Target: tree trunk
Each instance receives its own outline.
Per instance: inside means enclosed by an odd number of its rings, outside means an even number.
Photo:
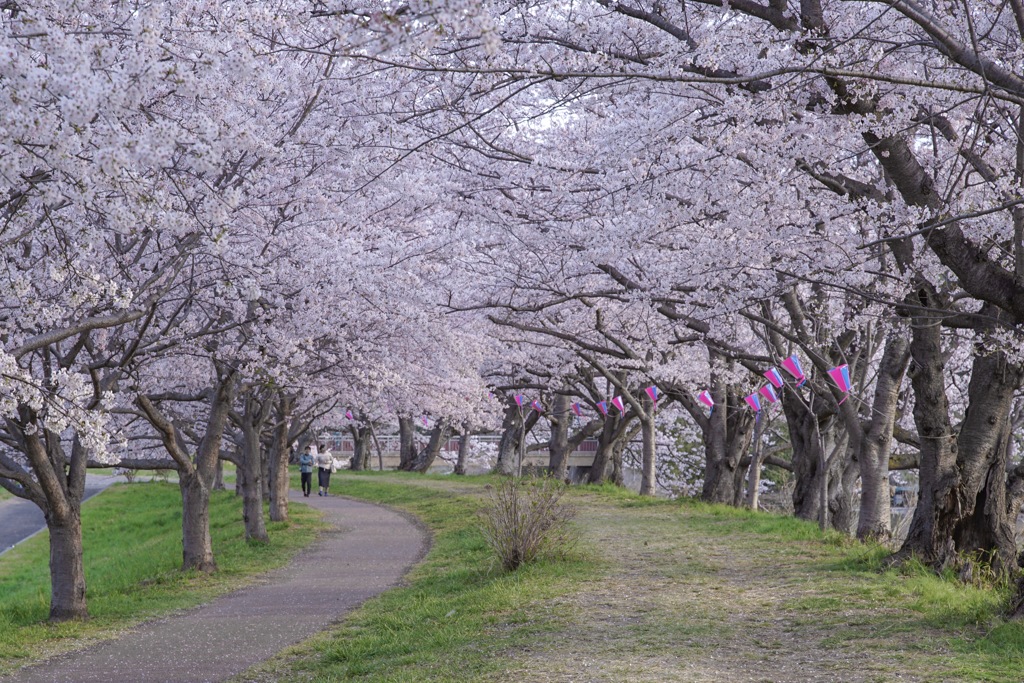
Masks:
[[[433,464],[441,449],[447,443],[450,433],[450,427],[446,420],[442,419],[437,422],[431,433],[431,437],[427,445],[418,455],[416,459],[410,466],[409,471],[421,473],[426,473]]]
[[[791,442],[794,479],[794,488],[792,496],[795,517],[808,520],[817,520],[821,512],[821,503],[822,477],[826,476],[821,467],[834,440],[836,421],[829,417],[825,418],[823,424],[817,424],[819,417],[801,399],[783,401],[783,410],[786,417]]]
[[[739,465],[750,444],[755,420],[753,415],[740,405],[741,398],[730,389],[715,392],[716,408],[707,421],[703,431],[705,450],[705,473],[701,499],[707,502],[735,505],[740,498],[740,486],[744,472]]]
[[[641,476],[640,495],[654,496],[656,492],[656,477],[655,466],[656,462],[657,430],[653,402],[646,394],[642,400],[644,411],[640,418],[642,438],[642,456],[641,463],[642,469]]]
[[[223,459],[218,458],[216,470],[215,480],[213,488],[215,490],[226,490],[224,479],[224,474]]]
[[[594,458],[587,481],[590,484],[602,484],[607,478],[612,460],[612,452],[615,442],[616,423],[622,418],[609,416],[605,418],[602,430],[598,436],[598,443]]]
[[[565,480],[568,465],[569,447],[569,429],[572,419],[569,396],[555,393],[551,414],[551,426],[548,445],[549,453],[549,471],[552,477],[558,480]]]
[[[23,452],[31,466],[37,485],[28,485],[27,497],[42,510],[50,536],[50,568],[51,586],[50,621],[58,621],[88,618],[83,560],[80,509],[85,486],[87,455],[77,436],[74,437],[70,462],[66,459],[61,435],[40,425],[33,410],[25,406],[19,406],[20,422],[8,421],[24,447]],[[35,432],[28,433],[27,425],[35,426]]]
[[[904,543],[894,560],[917,555],[923,562],[942,564],[952,551],[952,525],[943,511],[952,508],[956,481],[956,441],[949,419],[944,374],[944,359],[939,326],[919,316],[912,327],[911,355],[914,362],[909,371],[915,398],[914,417],[920,440],[919,496],[917,505]]]
[[[242,402],[244,409],[242,415],[229,410],[230,417],[240,432],[240,439],[236,442],[240,449],[238,472],[242,479],[243,517],[246,542],[269,543],[264,519],[263,502],[270,498],[270,486],[266,480],[270,469],[270,456],[268,452],[273,446],[265,447],[263,436],[265,427],[277,404],[277,394],[263,392],[258,386],[248,386],[245,391]],[[273,431],[277,437],[277,428]]]
[[[511,475],[516,472],[523,440],[536,424],[540,416],[539,412],[531,410],[529,415],[525,416],[525,423],[522,409],[513,402],[506,407],[502,426],[502,432],[498,446],[498,456],[493,471],[498,474]]]
[[[350,467],[354,471],[363,471],[369,468],[369,464],[371,452],[371,436],[369,426],[365,426],[350,425],[350,433],[352,434],[354,446],[354,452]]]
[[[289,396],[281,395],[277,402],[277,419],[274,430],[273,451],[271,457],[271,485],[270,518],[274,522],[288,521],[288,504],[290,484],[289,468],[290,452],[290,446],[288,438],[294,399]]]
[[[747,484],[746,507],[753,510],[757,510],[759,506],[759,491],[763,461],[763,431],[767,420],[757,420],[755,426],[753,441],[752,452],[747,477]]]
[[[1017,550],[1015,540],[1016,515],[1009,515],[1007,509],[1006,443],[1009,419],[1015,393],[1020,388],[1024,369],[1008,360],[1003,352],[981,352],[984,356],[976,356],[968,391],[969,405],[957,439],[958,456],[957,463],[961,478],[958,494],[963,512],[954,529],[954,544],[959,551],[967,553],[992,553],[993,566],[997,571],[1012,572],[1018,569]]]
[[[994,568],[1000,571],[1011,572],[1017,569],[1015,531],[1016,517],[1008,514],[1006,503],[1006,464],[1004,459],[1005,449],[999,448],[1000,456],[995,458],[986,474],[985,482],[976,495],[972,512],[959,521],[954,531],[954,544],[958,550],[969,553],[994,551],[992,558]]]
[[[704,449],[704,468],[701,500],[732,505],[741,505],[743,501],[743,483],[746,470],[743,464],[752,439],[756,419],[748,409],[736,387],[730,385],[716,372],[712,372],[710,393],[715,403],[715,408],[705,415],[706,408],[687,390],[678,386],[667,387],[667,394],[685,408],[699,428]],[[721,356],[711,351],[712,366],[722,361]]]
[[[369,432],[372,439],[378,460],[378,471],[384,471],[383,458],[383,453],[378,439],[372,421],[369,424]]]
[[[794,475],[793,502],[795,515],[802,519],[817,520],[822,528],[836,524],[846,533],[853,527],[853,501],[858,470],[852,466],[856,459],[862,430],[855,401],[842,401],[838,407],[842,422],[836,414],[837,400],[828,382],[807,381],[803,390],[789,384],[783,390],[782,408],[786,419],[792,453],[791,467]],[[790,328],[803,345],[820,349],[831,348],[832,352],[849,364],[853,385],[863,384],[867,363],[864,359],[870,357],[879,334],[873,333],[871,325],[846,330],[835,337],[822,326],[813,324],[808,309],[820,309],[824,304],[824,290],[815,284],[810,290],[812,298],[808,305],[794,287],[782,293],[782,303],[788,315]],[[789,340],[769,325],[767,332],[774,353],[781,357],[789,353]],[[770,321],[774,317],[768,305],[763,303],[763,316]],[[825,368],[820,366],[816,369],[823,375]]]
[[[182,520],[183,570],[214,571],[216,567],[213,557],[209,526],[209,498],[221,452],[221,445],[236,387],[236,371],[215,363],[217,382],[208,392],[211,405],[204,433],[193,460],[179,437],[179,430],[145,394],[137,394],[135,402],[158,433],[168,453],[177,465],[183,510]]]
[[[1024,399],[1018,399],[1012,414],[1012,420],[1007,426],[1006,453],[1005,458],[1008,469],[1012,467],[1007,481],[1007,513],[1010,519],[1016,519],[1024,506],[1024,461],[1018,462],[1016,454],[1017,448],[1017,439],[1024,435]]]
[[[837,443],[828,471],[827,505],[828,515],[826,519],[828,526],[849,536],[854,532],[857,522],[854,506],[855,489],[859,474],[859,468],[855,452],[849,445],[848,435],[844,432]]]
[[[258,450],[259,454],[259,461],[261,486],[260,490],[262,500],[266,502],[270,501],[272,493],[271,488],[272,469],[271,462],[271,453],[272,447],[268,444],[261,442]],[[265,424],[261,423],[259,428],[262,430]]]
[[[515,472],[518,457],[520,438],[523,427],[521,417],[521,408],[513,402],[506,406],[504,413],[501,436],[499,440],[497,458],[494,468],[495,473],[503,475],[511,475]]]
[[[188,472],[179,472],[179,487],[182,496],[183,514],[182,524],[183,542],[183,570],[194,570],[202,572],[212,572],[216,570],[209,527],[209,490],[197,474]]]
[[[84,572],[80,510],[78,505],[68,505],[64,514],[59,515],[52,513],[46,515],[47,528],[49,532],[50,548],[51,602],[49,616],[50,621],[61,621],[87,618],[86,587]]]
[[[242,426],[243,438],[243,446],[241,455],[242,469],[244,473],[243,492],[243,518],[245,530],[246,542],[269,543],[269,537],[266,530],[263,512],[263,472],[261,462],[263,458],[259,428],[246,419]],[[252,417],[247,411],[246,418]]]
[[[409,470],[417,455],[415,439],[416,433],[414,422],[412,418],[399,416],[399,434],[400,438],[399,455],[400,459],[398,469],[402,471]]]
[[[466,465],[471,447],[472,437],[468,424],[464,425],[460,436],[458,456],[454,470],[454,474],[459,475],[466,475]]]
[[[234,370],[223,371],[218,367],[218,381],[212,392],[210,409],[204,434],[198,446],[194,463],[190,464],[183,460],[182,454],[184,449],[178,443],[168,446],[169,452],[179,464],[179,487],[182,493],[183,515],[183,570],[195,570],[205,572],[216,571],[213,555],[209,526],[209,500],[229,411],[235,395],[236,377]],[[172,427],[165,424],[161,430],[166,445],[174,439]]]
[[[819,460],[815,478],[819,529],[835,528],[848,534],[852,532],[853,526],[852,499],[857,472],[850,457],[849,440],[847,432],[838,428],[841,422],[833,417],[828,420],[829,429],[823,434],[815,437],[819,442]]]
[[[350,426],[349,431],[353,438],[353,455],[350,461],[350,469],[353,471],[362,471],[366,469],[367,455],[363,453],[366,449],[365,445],[359,437],[359,430],[354,426]]]
[[[860,510],[856,534],[860,540],[872,539],[885,540],[891,537],[889,481],[889,461],[897,406],[900,389],[910,358],[909,341],[901,334],[893,332],[887,340],[878,371],[868,431],[860,440],[860,449],[857,457],[862,488]]]
[[[610,479],[611,483],[621,487],[624,483],[622,460],[622,454],[626,445],[636,434],[639,428],[634,421],[637,416],[635,412],[629,411],[624,415],[606,416],[598,437],[597,451],[587,481],[592,484],[599,484]]]
[[[611,472],[609,481],[616,486],[621,487],[625,485],[624,469],[623,464],[623,453],[627,444],[632,436],[636,434],[636,429],[632,428],[629,436],[623,438],[619,438],[614,441],[611,448]]]

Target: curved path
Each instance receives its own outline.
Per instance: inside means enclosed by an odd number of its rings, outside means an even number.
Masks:
[[[268,574],[263,583],[226,595],[196,609],[140,625],[118,638],[54,658],[38,666],[24,668],[2,682],[91,683],[191,683],[223,681],[326,628],[367,599],[398,583],[407,570],[425,554],[429,544],[427,535],[411,521],[393,510],[340,497],[293,497],[321,510],[335,529],[326,533],[312,548],[299,554],[287,567]]]

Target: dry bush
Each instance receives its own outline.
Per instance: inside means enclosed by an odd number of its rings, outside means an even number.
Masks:
[[[125,477],[127,483],[133,483],[138,475],[138,471],[134,469],[128,468],[114,468],[112,473]]]
[[[480,514],[480,529],[488,545],[493,549],[505,570],[512,571],[535,560],[542,555],[554,556],[566,554],[575,544],[575,534],[571,522],[576,516],[576,508],[561,500],[567,488],[563,483],[550,478],[512,478],[504,480],[489,491],[489,498]]]

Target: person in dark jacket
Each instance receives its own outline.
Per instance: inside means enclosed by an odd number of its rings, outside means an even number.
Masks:
[[[310,446],[307,445],[303,453],[299,459],[301,482],[302,489],[304,497],[309,497],[311,492],[312,470],[313,472],[314,459],[310,451]]]

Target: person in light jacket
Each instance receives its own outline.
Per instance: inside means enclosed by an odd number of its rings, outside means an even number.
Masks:
[[[316,463],[318,467],[318,476],[319,496],[327,496],[330,483],[330,478],[331,474],[334,470],[334,463],[332,454],[321,444],[317,451],[316,458]]]
[[[314,463],[314,459],[311,452],[310,446],[307,445],[299,459],[301,482],[302,489],[304,497],[309,497],[311,492],[311,486],[312,474]]]

